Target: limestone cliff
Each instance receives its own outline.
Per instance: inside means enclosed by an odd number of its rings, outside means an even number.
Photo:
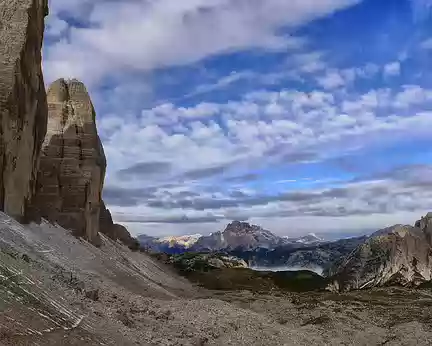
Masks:
[[[417,286],[432,279],[432,245],[431,241],[432,223],[432,212],[416,223],[416,227],[397,225],[377,232],[355,250],[344,260],[340,266],[334,269],[333,282],[329,288],[334,290],[343,291],[389,285]]]
[[[102,201],[100,213],[100,232],[106,235],[110,238],[116,241],[118,240],[133,250],[137,250],[141,247],[137,239],[133,238],[124,226],[114,223],[110,211],[106,207],[103,201]]]
[[[41,51],[44,29],[44,18],[47,14],[48,8],[47,0],[8,0],[0,2],[0,209],[13,217],[20,218],[27,215],[27,208],[34,190],[40,149],[46,130],[47,103],[41,67]]]
[[[106,167],[106,161],[102,145],[97,133],[95,121],[95,112],[88,93],[84,85],[76,80],[65,81],[64,79],[59,79],[50,86],[47,95],[49,109],[47,134],[43,143],[35,197],[34,206],[40,216],[65,228],[72,230],[76,236],[81,236],[98,246],[100,239],[98,233],[102,191]]]

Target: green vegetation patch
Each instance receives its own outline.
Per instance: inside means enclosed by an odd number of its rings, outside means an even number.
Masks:
[[[248,268],[216,268],[209,263],[209,258],[223,258],[225,254],[215,254],[187,253],[185,254],[172,256],[165,262],[171,264],[183,276],[205,288],[213,290],[249,290],[255,292],[284,291],[297,292],[305,292],[309,291],[322,290],[329,284],[327,279],[311,271],[295,271],[273,272],[254,271]]]

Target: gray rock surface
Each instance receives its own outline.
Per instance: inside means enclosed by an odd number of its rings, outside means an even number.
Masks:
[[[240,249],[243,250],[249,250],[259,248],[273,248],[285,242],[285,239],[277,236],[270,232],[258,226],[249,224],[245,222],[234,221],[227,226],[223,232],[217,232],[210,235],[201,237],[191,248],[194,251],[215,251]]]
[[[80,81],[59,79],[50,86],[47,95],[49,109],[47,133],[43,144],[37,181],[37,186],[33,205],[37,214],[51,222],[55,222],[64,227],[73,231],[76,236],[84,237],[96,245],[100,244],[99,234],[100,211],[102,204],[101,198],[106,168],[106,161],[102,145],[97,132],[95,113],[90,97],[84,85]]]
[[[47,107],[45,90],[41,67],[41,51],[44,28],[44,18],[48,10],[47,0],[0,0],[0,7],[0,209],[17,218],[25,217],[35,186],[40,149],[46,130]]]
[[[337,267],[329,271],[333,277],[333,282],[329,288],[342,291],[388,285],[417,286],[432,279],[432,247],[431,238],[432,214],[429,214],[416,223],[416,227],[405,225],[397,225],[377,232],[352,253]]]

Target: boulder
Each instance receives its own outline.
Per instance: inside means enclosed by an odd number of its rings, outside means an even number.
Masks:
[[[101,197],[106,168],[106,161],[102,145],[97,132],[94,108],[85,86],[80,81],[59,79],[50,86],[47,95],[49,112],[47,133],[43,142],[34,203],[35,213],[51,222],[73,231],[74,235],[85,238],[95,245],[100,245],[99,229],[100,209],[102,205]]]
[[[46,95],[41,66],[41,50],[44,33],[44,18],[48,12],[47,0],[9,0],[0,2],[0,209],[11,216],[21,219],[27,217],[27,208],[31,201],[35,186],[40,148],[46,132],[47,108]]]

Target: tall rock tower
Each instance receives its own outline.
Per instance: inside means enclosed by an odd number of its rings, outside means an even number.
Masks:
[[[39,157],[40,148],[46,132],[47,110],[46,96],[41,67],[41,52],[44,30],[44,18],[47,14],[48,8],[47,0],[5,0],[0,2],[0,210],[16,218],[25,217],[34,191]]]
[[[101,197],[106,168],[106,161],[102,145],[98,135],[95,120],[95,112],[90,97],[83,83],[76,80],[69,80],[59,79],[50,86],[47,95],[49,112],[47,133],[43,143],[34,205],[39,215],[51,222],[55,222],[65,228],[73,231],[74,235],[85,238],[97,246],[100,242],[99,233],[99,223],[102,201]]]

